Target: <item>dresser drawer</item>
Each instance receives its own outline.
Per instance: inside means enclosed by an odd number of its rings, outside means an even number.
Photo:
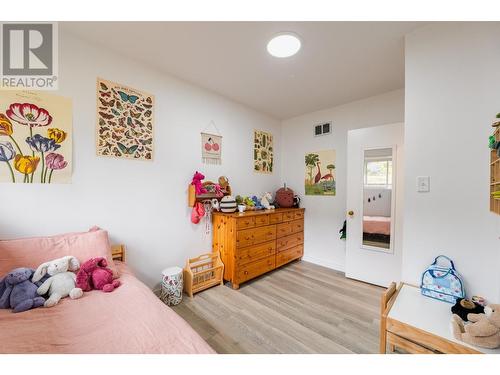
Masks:
[[[302,257],[303,255],[303,246],[302,244],[291,248],[277,253],[276,258],[276,267],[278,267],[287,263],[291,261]]]
[[[303,219],[304,217],[304,212],[301,210],[294,212],[294,219]]]
[[[283,221],[283,215],[284,214],[280,213],[269,214],[269,224],[274,224],[279,223]]]
[[[273,255],[247,264],[237,268],[235,274],[236,283],[241,283],[265,273],[275,268],[275,256]]]
[[[300,244],[303,244],[304,236],[303,232],[299,232],[285,237],[279,238],[277,239],[277,243],[276,250],[278,251],[282,251],[290,248]]]
[[[295,215],[294,211],[288,211],[284,213],[283,214],[283,221],[289,221],[294,219],[294,213]]]
[[[284,222],[286,223],[277,224],[276,226],[277,230],[277,238],[281,238],[289,235],[292,234],[292,226],[290,222]]]
[[[252,228],[255,226],[255,218],[253,217],[241,217],[243,218],[238,218],[236,224],[236,229],[239,230],[243,229]]]
[[[276,225],[270,225],[266,226],[260,227],[253,229],[254,233],[253,232],[254,240],[254,244],[257,244],[265,242],[276,239]]]
[[[235,260],[237,265],[242,265],[267,257],[274,255],[276,251],[276,245],[275,241],[272,241],[261,244],[243,248],[237,249],[235,253]]]
[[[254,239],[253,235],[254,233],[254,229],[245,229],[247,230],[243,230],[237,231],[236,236],[236,246],[239,247],[244,247],[249,246],[254,244]]]
[[[260,215],[255,217],[255,226],[259,226],[268,225],[269,223],[269,215]]]
[[[304,223],[303,219],[299,219],[301,220],[295,220],[290,223],[292,228],[292,233],[294,233],[303,232],[304,228]]]
[[[274,225],[260,227],[242,230],[237,231],[236,238],[236,246],[239,248],[261,243],[276,239],[276,226]]]

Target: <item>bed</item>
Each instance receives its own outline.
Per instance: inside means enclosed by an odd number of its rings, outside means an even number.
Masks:
[[[68,353],[82,354],[93,353],[169,353],[210,354],[215,353],[206,342],[178,315],[158,299],[147,286],[137,279],[125,263],[125,246],[113,246],[112,255],[122,283],[121,287],[110,293],[96,291],[86,292],[82,298],[76,300],[64,299],[53,308],[40,308],[16,314],[8,310],[0,310],[0,353],[49,353],[53,354]]]
[[[363,232],[369,234],[375,234],[389,236],[390,234],[391,218],[382,216],[363,216]]]
[[[391,222],[391,218],[383,216],[369,216],[365,215],[363,218],[363,243],[366,245],[385,248],[389,248],[390,244]]]

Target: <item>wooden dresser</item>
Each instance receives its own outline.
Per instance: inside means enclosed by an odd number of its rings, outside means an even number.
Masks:
[[[228,214],[213,212],[213,252],[219,252],[225,266],[223,279],[231,281],[233,289],[238,289],[240,284],[279,267],[303,256],[304,226],[304,209],[290,208],[292,209],[282,209],[255,211]]]

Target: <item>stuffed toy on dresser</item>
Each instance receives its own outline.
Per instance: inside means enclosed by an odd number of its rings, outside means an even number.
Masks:
[[[40,295],[49,294],[49,298],[45,301],[44,306],[47,307],[51,307],[57,304],[61,298],[64,298],[68,296],[72,299],[80,298],[83,294],[82,289],[76,287],[76,275],[72,271],[77,271],[80,266],[79,262],[76,257],[70,256],[66,256],[42,264],[36,270],[32,280],[34,282],[41,280],[43,276],[47,275],[51,276],[38,288],[37,293]]]

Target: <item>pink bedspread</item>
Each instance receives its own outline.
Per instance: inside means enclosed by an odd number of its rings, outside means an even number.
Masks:
[[[178,315],[171,309],[165,305],[151,292],[149,288],[137,279],[123,263],[116,262],[121,275],[122,286],[111,293],[96,291],[85,293],[83,297],[77,300],[63,299],[57,306],[50,308],[40,308],[21,313],[15,314],[8,310],[0,310],[0,353],[203,353],[210,354],[214,352],[204,340]]]
[[[390,235],[390,228],[391,224],[390,217],[374,216],[363,216],[363,233],[377,234]]]

